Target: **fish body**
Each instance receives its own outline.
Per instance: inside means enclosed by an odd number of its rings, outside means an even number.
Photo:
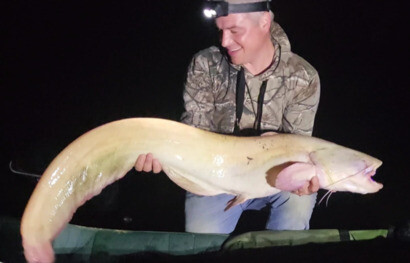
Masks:
[[[371,177],[383,162],[363,153],[320,139],[306,136],[287,134],[277,134],[270,136],[244,137],[216,134],[173,121],[150,118],[133,118],[112,122],[96,128],[86,133],[67,146],[48,166],[31,196],[23,215],[21,229],[26,259],[30,262],[54,262],[54,257],[51,242],[71,219],[77,208],[92,197],[99,194],[104,187],[121,178],[134,167],[135,161],[140,154],[152,153],[161,164],[164,171],[170,179],[185,190],[201,195],[213,195],[227,193],[237,197],[228,204],[227,209],[246,200],[271,195],[283,190],[290,191],[296,189],[317,174],[321,188],[333,191],[348,191],[362,194],[376,192],[382,188],[381,184],[374,182]]]

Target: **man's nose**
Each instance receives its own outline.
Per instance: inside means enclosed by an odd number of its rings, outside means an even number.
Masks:
[[[225,31],[221,33],[221,45],[226,48],[227,47],[229,46],[232,41],[230,34],[230,33]]]

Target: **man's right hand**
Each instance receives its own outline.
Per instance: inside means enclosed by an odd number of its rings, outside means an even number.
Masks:
[[[146,154],[143,154],[139,155],[135,164],[135,169],[140,172],[142,171],[147,172],[160,173],[162,169],[162,167],[158,160],[154,158],[152,154],[150,153]]]

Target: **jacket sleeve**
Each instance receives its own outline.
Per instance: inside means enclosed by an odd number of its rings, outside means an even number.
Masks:
[[[320,80],[317,72],[309,81],[307,86],[299,86],[295,88],[292,98],[285,109],[282,122],[283,124],[283,131],[287,133],[291,133],[311,136],[313,131],[314,121],[318,106],[319,102],[320,94]]]
[[[184,105],[185,110],[181,117],[181,122],[203,129],[208,130],[212,130],[212,122],[214,111],[214,95],[212,91],[212,79],[210,75],[209,68],[208,59],[200,55],[195,55],[188,68],[186,81],[183,93]]]

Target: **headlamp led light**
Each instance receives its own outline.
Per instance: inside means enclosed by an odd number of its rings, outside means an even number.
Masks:
[[[219,0],[215,1],[211,0],[207,1],[206,5],[203,11],[206,18],[215,18],[223,16],[227,16],[228,14],[239,13],[259,12],[266,11],[270,11],[269,4],[269,0],[259,2],[249,3],[235,4],[231,4],[227,2]]]

